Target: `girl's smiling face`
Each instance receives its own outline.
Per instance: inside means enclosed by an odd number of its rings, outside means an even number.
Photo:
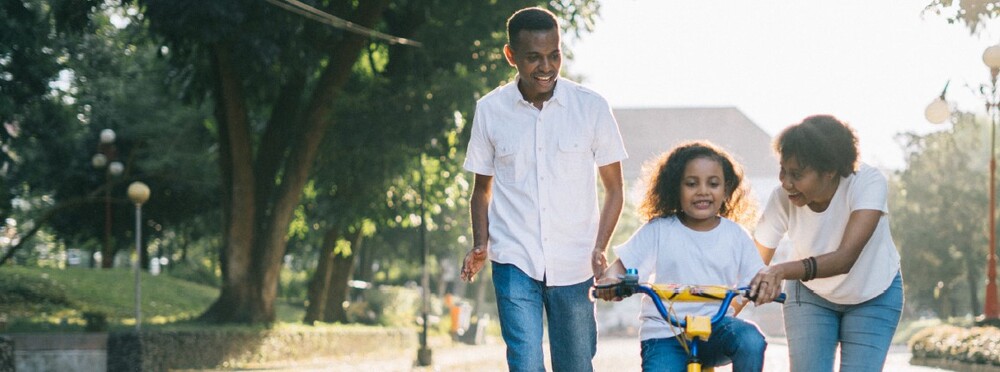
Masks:
[[[680,202],[683,213],[681,219],[685,226],[698,231],[708,231],[719,224],[719,212],[726,199],[725,180],[724,172],[721,164],[716,160],[704,157],[699,157],[689,161],[685,167],[680,189]]]

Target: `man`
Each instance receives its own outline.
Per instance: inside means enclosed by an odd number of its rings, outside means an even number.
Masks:
[[[464,169],[476,173],[470,206],[473,229],[473,248],[466,256],[460,277],[470,282],[489,258],[492,264],[502,334],[507,347],[507,360],[510,371],[543,371],[543,310],[547,317],[552,368],[556,371],[591,371],[597,336],[594,304],[589,300],[588,291],[593,282],[607,267],[605,252],[621,211],[623,200],[621,160],[627,157],[618,127],[607,101],[594,92],[560,76],[562,57],[560,35],[556,16],[542,8],[525,8],[514,13],[507,23],[508,44],[503,47],[506,60],[518,70],[516,80],[485,95],[477,104]],[[605,193],[603,207],[598,211],[596,179],[599,174]]]

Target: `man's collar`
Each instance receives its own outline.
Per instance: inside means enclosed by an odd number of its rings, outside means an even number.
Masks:
[[[557,104],[564,107],[568,101],[568,92],[570,88],[568,81],[561,77],[557,76],[556,84],[551,97],[546,102]],[[518,103],[524,102],[531,105],[531,102],[525,100],[518,86],[520,75],[516,75],[514,81],[510,83],[509,90],[515,108]]]

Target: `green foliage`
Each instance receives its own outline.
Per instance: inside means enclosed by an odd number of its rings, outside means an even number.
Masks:
[[[906,134],[899,137],[907,157],[907,167],[891,178],[889,207],[891,227],[901,258],[907,306],[911,314],[931,311],[941,317],[953,316],[979,312],[980,284],[984,267],[982,258],[986,256],[988,201],[987,186],[989,150],[988,126],[971,114],[957,115],[952,129],[924,135]]]
[[[967,27],[971,33],[976,33],[980,31],[982,24],[1000,15],[1000,3],[996,0],[932,0],[925,8],[925,12],[930,12],[939,15],[945,16],[948,23],[953,24],[961,24]]]
[[[64,323],[82,325],[84,312],[106,313],[110,324],[119,326],[134,322],[134,272],[126,270],[44,269],[13,266],[0,268],[0,314],[5,314],[11,322],[29,328]],[[141,281],[142,289],[142,311],[144,322],[153,324],[171,322],[194,317],[208,306],[218,293],[217,289],[175,279],[164,275],[154,276],[143,273]]]

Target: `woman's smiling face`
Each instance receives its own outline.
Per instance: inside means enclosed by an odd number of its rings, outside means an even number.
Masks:
[[[791,156],[782,159],[779,177],[782,187],[788,195],[789,200],[796,206],[802,207],[808,205],[814,212],[822,212],[827,208],[839,184],[839,178],[834,171],[821,173],[810,167],[800,165],[796,157]]]

